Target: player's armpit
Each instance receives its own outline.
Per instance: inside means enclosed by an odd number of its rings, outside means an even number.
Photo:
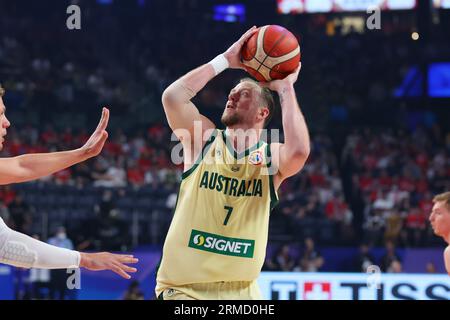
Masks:
[[[281,182],[287,178],[296,174],[302,169],[309,155],[305,153],[301,152],[293,151],[284,144],[282,143],[271,143],[272,164],[277,168],[277,172],[274,176],[274,182],[276,190],[280,186]]]

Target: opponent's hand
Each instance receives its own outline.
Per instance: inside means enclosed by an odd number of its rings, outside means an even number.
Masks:
[[[259,30],[256,26],[254,26],[248,30],[242,35],[240,39],[231,46],[223,53],[224,57],[228,60],[229,64],[229,67],[233,69],[244,69],[244,65],[241,62],[241,51],[242,47],[247,40],[255,33]]]
[[[108,134],[106,130],[105,130],[108,124],[109,118],[109,109],[104,107],[102,111],[102,115],[98,125],[94,132],[88,140],[81,148],[82,151],[85,158],[90,158],[98,155],[101,151],[107,138],[108,138]]]
[[[260,86],[266,87],[273,91],[275,91],[279,93],[285,88],[292,87],[298,79],[299,73],[301,69],[301,63],[300,61],[298,68],[292,73],[285,78],[280,80],[275,80],[268,82],[259,82]]]
[[[131,255],[126,255],[114,254],[106,252],[100,253],[80,253],[81,257],[80,266],[89,270],[94,271],[110,270],[116,273],[122,277],[126,279],[130,279],[132,277],[127,273],[135,273],[138,269],[127,266],[126,264],[133,264],[138,262],[138,259]]]

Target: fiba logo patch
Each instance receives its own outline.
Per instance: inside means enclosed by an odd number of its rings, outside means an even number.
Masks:
[[[167,297],[171,297],[175,294],[175,290],[171,288],[167,290]]]
[[[249,163],[255,165],[259,165],[261,164],[263,159],[261,151],[258,150],[251,153],[248,159]]]
[[[205,240],[204,236],[203,236],[199,234],[198,234],[196,235],[195,235],[193,240],[194,244],[198,246],[202,246],[205,242]]]

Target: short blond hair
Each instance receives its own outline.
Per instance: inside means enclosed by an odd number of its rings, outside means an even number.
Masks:
[[[440,202],[445,202],[447,208],[450,208],[450,192],[446,192],[439,194],[434,197],[433,199],[433,203]]]
[[[5,89],[3,88],[1,84],[0,85],[0,97],[3,97],[5,93]]]
[[[275,111],[275,104],[273,96],[271,92],[268,88],[261,86],[258,81],[248,77],[247,77],[240,80],[239,83],[246,82],[250,82],[257,85],[261,90],[261,98],[263,103],[269,110],[269,114],[267,118],[265,119],[264,124],[265,128],[272,118]]]

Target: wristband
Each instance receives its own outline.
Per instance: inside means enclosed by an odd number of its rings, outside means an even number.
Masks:
[[[209,64],[211,64],[214,69],[215,73],[215,75],[217,75],[229,67],[229,63],[227,59],[225,58],[223,54],[217,55],[214,59],[209,62]]]

